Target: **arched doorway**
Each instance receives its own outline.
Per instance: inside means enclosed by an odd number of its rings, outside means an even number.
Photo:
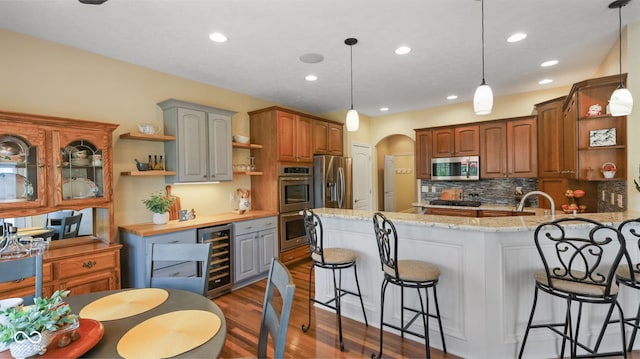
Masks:
[[[394,174],[395,186],[395,212],[413,212],[414,208],[411,204],[417,200],[417,185],[415,173],[415,141],[408,136],[395,134],[385,137],[375,145],[376,149],[377,203],[377,210],[385,210],[385,156],[391,156],[395,166]],[[389,163],[389,157],[386,162]]]

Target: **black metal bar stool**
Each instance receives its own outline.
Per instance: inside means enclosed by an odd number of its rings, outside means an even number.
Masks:
[[[566,342],[570,344],[570,358],[595,357],[621,355],[626,359],[624,323],[620,323],[622,347],[622,351],[613,353],[598,353],[599,341],[593,349],[580,342],[579,334],[583,304],[588,303],[609,305],[609,315],[617,306],[620,318],[624,318],[623,311],[617,300],[618,286],[614,281],[617,268],[626,251],[624,237],[618,229],[586,218],[564,218],[539,225],[534,232],[534,240],[544,268],[534,273],[535,289],[531,312],[518,358],[522,358],[529,331],[534,328],[547,328],[562,337],[562,343],[560,357],[564,357]],[[564,322],[559,322],[532,324],[539,291],[564,299],[567,304]],[[572,319],[572,302],[578,302],[577,318]],[[572,228],[577,234],[567,234],[567,228]],[[578,354],[578,348],[584,350],[588,354]],[[603,321],[604,327],[609,322],[608,318]],[[611,262],[606,261],[611,258]]]
[[[640,263],[631,260],[628,250],[625,253],[626,260],[622,261],[616,272],[616,283],[626,286],[632,289],[640,290]],[[618,228],[625,238],[628,245],[635,244],[640,250],[640,218],[623,221],[619,224]],[[627,349],[628,353],[632,351],[638,329],[640,328],[640,303],[634,316],[625,318],[623,322],[633,328],[631,334]],[[610,320],[614,308],[611,308],[607,316],[607,321],[602,330],[595,346],[596,351],[602,340],[607,323],[608,324],[619,322],[619,320]]]
[[[380,331],[380,345],[377,357],[381,358],[383,347],[383,326],[391,327],[401,332],[403,338],[405,332],[424,339],[426,346],[426,357],[430,359],[429,328],[429,317],[437,319],[439,327],[443,350],[446,354],[446,347],[439,308],[436,287],[440,274],[440,269],[435,265],[421,260],[398,260],[398,237],[394,224],[382,214],[378,212],[373,215],[373,222],[384,278],[381,288]],[[389,283],[400,286],[401,290],[401,322],[399,326],[392,323],[384,322],[384,311],[385,293]],[[404,288],[412,288],[417,290],[420,303],[420,309],[405,307],[404,300]],[[418,318],[422,316],[424,334],[413,331],[409,328]],[[429,314],[428,288],[431,288],[433,292],[436,314]],[[415,314],[405,325],[404,316],[405,309]],[[421,289],[424,289],[424,301],[422,296]],[[374,352],[372,358],[376,356]]]
[[[308,324],[303,324],[302,327],[303,332],[307,332],[311,324],[311,301],[335,310],[338,320],[338,325],[340,350],[344,351],[341,314],[341,298],[348,294],[356,296],[359,298],[366,326],[368,326],[366,315],[358,280],[356,261],[358,257],[358,253],[352,250],[344,248],[324,248],[322,223],[317,215],[309,209],[305,209],[303,213],[306,235],[310,247],[312,262],[309,275],[309,297]],[[311,296],[312,284],[311,286],[312,275],[315,267],[326,269],[330,269],[332,271],[334,286],[334,297],[327,301],[321,301]],[[357,293],[353,291],[342,288],[342,269],[352,268],[354,269]],[[336,277],[336,271],[338,271],[338,280]]]

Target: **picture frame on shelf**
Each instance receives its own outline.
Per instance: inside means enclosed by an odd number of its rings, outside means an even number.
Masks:
[[[609,128],[607,129],[593,130],[589,131],[590,137],[590,147],[613,146],[617,144],[616,135],[616,128]]]

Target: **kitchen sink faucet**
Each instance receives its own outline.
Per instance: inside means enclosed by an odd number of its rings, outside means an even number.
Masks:
[[[522,198],[515,211],[522,212],[524,208],[524,204],[527,198],[533,195],[539,195],[543,196],[548,199],[551,205],[551,212],[552,220],[556,219],[555,218],[555,204],[553,198],[548,194],[542,191],[533,191],[526,193]]]

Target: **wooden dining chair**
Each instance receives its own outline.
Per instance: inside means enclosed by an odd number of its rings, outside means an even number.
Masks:
[[[274,351],[274,358],[283,358],[285,349],[288,326],[295,289],[295,285],[292,277],[289,271],[280,260],[273,258],[271,264],[266,287],[259,335],[258,348],[258,358],[267,358],[268,335],[271,335]],[[276,287],[281,297],[281,308],[277,311],[274,296]]]
[[[61,220],[57,238],[60,239],[73,238],[77,237],[79,232],[81,219],[82,219],[82,213],[78,213],[77,215],[70,216],[62,218]]]
[[[146,287],[161,288],[169,288],[187,290],[205,296],[208,290],[209,270],[211,259],[212,243],[175,243],[169,244],[147,243],[146,270]],[[194,277],[191,272],[172,272],[166,275],[155,269],[157,262],[166,262],[168,261],[175,261],[177,265],[181,262],[194,262],[197,266],[196,274]]]
[[[59,239],[60,228],[62,219],[66,217],[72,216],[74,211],[72,210],[61,210],[59,211],[47,213],[45,221],[45,227],[55,229],[55,232],[52,239]]]
[[[28,279],[33,277],[34,281],[34,294],[23,297],[24,303],[26,305],[33,304],[35,297],[42,297],[43,268],[42,259],[42,255],[36,255],[28,257],[10,260],[6,260],[0,261],[0,283],[22,281],[20,280]]]

